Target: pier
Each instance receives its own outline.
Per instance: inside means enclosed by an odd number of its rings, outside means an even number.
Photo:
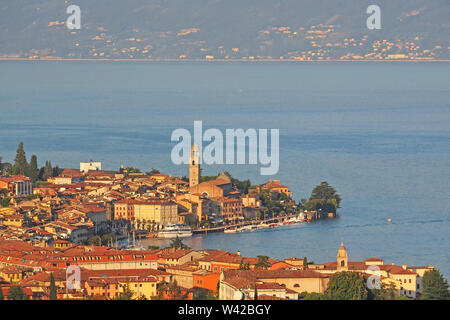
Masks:
[[[276,217],[263,220],[249,221],[244,222],[235,224],[229,224],[215,227],[201,228],[196,228],[192,230],[194,235],[195,234],[200,234],[204,233],[206,234],[210,232],[224,232],[225,229],[231,227],[241,227],[245,226],[258,224],[263,223],[277,223],[283,221],[284,219],[292,217],[293,216],[283,216],[281,217]]]

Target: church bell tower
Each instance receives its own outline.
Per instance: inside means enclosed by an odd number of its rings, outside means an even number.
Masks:
[[[197,145],[193,144],[191,148],[190,158],[189,169],[189,186],[192,187],[199,184],[200,180],[200,174],[199,153],[199,149]]]
[[[348,271],[348,257],[347,252],[345,247],[342,242],[341,245],[338,250],[337,257],[337,271]]]

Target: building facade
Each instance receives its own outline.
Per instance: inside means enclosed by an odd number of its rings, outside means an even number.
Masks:
[[[28,177],[21,175],[17,175],[9,177],[0,177],[0,189],[7,189],[12,195],[17,196],[25,196],[33,194],[33,184],[32,180]]]

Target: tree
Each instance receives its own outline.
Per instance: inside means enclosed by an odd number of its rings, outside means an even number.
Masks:
[[[251,186],[251,181],[247,179],[248,180],[240,180],[232,177],[232,176],[229,172],[225,171],[224,174],[228,176],[230,179],[233,185],[243,194],[249,193],[248,192],[248,190]]]
[[[39,172],[37,160],[37,156],[36,155],[32,155],[31,157],[27,176],[31,178],[33,181],[34,182],[38,180],[39,176]]]
[[[365,279],[357,273],[353,272],[338,272],[333,275],[330,281],[328,290],[327,295],[331,300],[367,300],[368,293]]]
[[[12,172],[13,167],[11,163],[7,162],[1,164],[1,169],[3,172],[3,174],[8,173],[8,174]]]
[[[0,287],[0,301],[3,300],[4,300],[3,290],[1,286]]]
[[[328,184],[328,182],[324,181],[314,188],[311,195],[310,200],[319,199],[325,200],[334,199],[336,200],[338,207],[339,207],[341,201],[341,197],[340,196],[335,189]]]
[[[52,176],[55,177],[60,175],[63,170],[62,170],[58,165],[54,167],[53,170]]]
[[[337,194],[335,189],[326,182],[322,182],[322,183],[314,188],[311,195],[310,199],[306,203],[302,202],[303,207],[309,211],[317,210],[315,211],[322,211],[326,213],[336,213],[341,201],[341,197]],[[305,199],[301,200],[304,201]]]
[[[393,283],[388,284],[382,283],[380,289],[372,289],[368,291],[368,300],[393,300],[397,299],[399,295],[398,296],[397,291],[395,287],[395,284]]]
[[[6,198],[1,198],[0,201],[0,205],[3,207],[9,207],[11,203],[11,198],[9,197],[4,197]]]
[[[176,238],[172,240],[169,246],[171,248],[190,249],[190,247],[184,244],[181,239],[177,236],[176,237]]]
[[[308,201],[306,198],[303,198],[300,200],[299,207],[304,208],[305,208],[305,206]]]
[[[315,263],[313,262],[315,261],[308,261],[307,257],[306,256],[303,258],[303,262],[304,266],[310,265]]]
[[[313,292],[309,293],[305,292],[300,295],[302,296],[304,300],[327,300],[327,296],[321,293]]]
[[[8,189],[0,189],[0,199],[4,199],[3,198],[7,197],[7,196],[9,193]]]
[[[258,300],[258,298],[257,285],[255,282],[254,291],[254,300]]]
[[[149,175],[160,174],[160,171],[154,168],[153,168],[148,172],[145,174]]]
[[[46,181],[49,178],[53,177],[53,170],[52,166],[51,161],[46,161],[45,166],[43,170],[42,180]]]
[[[239,269],[242,270],[250,270],[250,264],[248,263],[244,263],[244,258],[242,258],[240,262],[240,264]]]
[[[269,258],[268,256],[259,255],[258,257],[257,255],[258,260],[256,264],[255,263],[255,268],[260,269],[269,269],[271,265],[269,261],[268,262]]]
[[[132,300],[134,294],[131,290],[128,283],[124,285],[123,290],[117,298],[117,300]]]
[[[193,296],[193,300],[217,300],[216,296],[212,293],[212,291],[202,288],[197,288]]]
[[[101,238],[101,243],[104,245],[108,245],[108,244],[116,242],[117,238],[115,234],[113,233],[107,233],[109,234],[104,234]]]
[[[126,167],[127,173],[141,173],[141,170],[137,168],[133,167],[129,166],[131,167],[127,167],[127,169]]]
[[[20,286],[13,286],[15,287],[11,287],[9,291],[9,300],[28,300],[28,297]]]
[[[28,169],[28,163],[26,158],[26,154],[24,150],[24,146],[23,142],[19,142],[18,149],[17,147],[16,155],[12,172],[14,175],[19,174],[25,175],[27,173]]]
[[[57,291],[54,278],[53,273],[51,273],[50,278],[50,300],[57,300]]]
[[[94,236],[88,239],[88,244],[90,245],[94,245],[101,246],[102,244],[102,239],[101,237],[97,235],[98,236]]]
[[[188,291],[186,291],[184,295],[182,292],[182,288],[178,285],[176,280],[175,279],[172,283],[168,284],[167,283],[162,285],[158,288],[158,299],[163,301],[164,297],[164,293],[166,293],[167,297],[171,300],[186,300],[188,296]]]
[[[422,299],[427,300],[450,300],[449,286],[446,279],[445,279],[438,269],[434,269],[428,271],[424,273],[422,280],[422,287],[423,285],[422,294]]]

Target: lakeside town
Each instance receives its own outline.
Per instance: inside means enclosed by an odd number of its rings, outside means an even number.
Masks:
[[[288,224],[309,223],[319,219],[336,218],[341,198],[327,182],[322,182],[313,190],[310,198],[295,202],[289,187],[274,179],[255,187],[249,180],[241,181],[224,172],[216,176],[202,176],[194,145],[191,152],[188,177],[174,177],[161,173],[155,169],[145,173],[136,168],[122,166],[116,171],[102,170],[102,163],[94,161],[81,162],[79,169],[53,167],[50,160],[39,170],[35,154],[27,161],[23,143],[19,143],[14,163],[0,162],[0,299],[16,300],[95,299],[109,300],[214,299],[226,300],[373,299],[447,299],[449,294],[447,282],[436,268],[430,265],[418,266],[398,265],[373,257],[360,261],[351,261],[344,243],[337,248],[336,260],[317,264],[305,257],[291,257],[279,260],[267,256],[245,257],[239,252],[230,252],[214,249],[193,250],[183,243],[182,239],[196,233],[221,232],[232,233],[279,227]],[[167,248],[152,246],[145,248],[136,246],[136,238],[171,238],[171,242]],[[73,267],[78,268],[79,278],[75,281],[72,275]]]

